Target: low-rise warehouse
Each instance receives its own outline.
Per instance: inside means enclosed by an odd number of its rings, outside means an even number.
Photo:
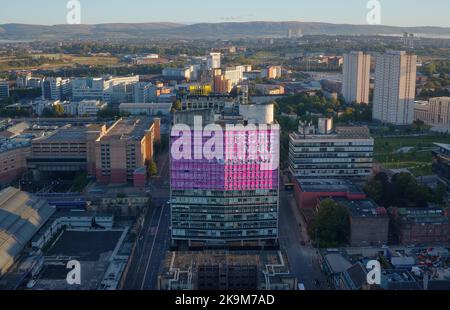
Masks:
[[[0,277],[5,274],[8,270],[15,262],[34,235],[46,222],[52,215],[55,211],[44,199],[38,198],[13,187],[8,187],[0,192]]]

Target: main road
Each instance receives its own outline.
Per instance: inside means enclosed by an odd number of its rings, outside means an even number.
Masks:
[[[289,260],[291,272],[297,277],[299,283],[303,283],[307,290],[313,290],[326,289],[326,279],[321,270],[319,265],[317,252],[314,248],[310,246],[310,241],[305,228],[306,227],[298,210],[291,192],[280,190],[280,206],[279,233],[280,245],[286,252]]]
[[[168,157],[167,153],[159,156],[158,161],[160,169],[160,176],[153,179],[150,185],[150,192],[153,198],[152,203],[153,207],[149,208],[145,216],[139,236],[137,237],[135,249],[125,281],[124,286],[125,290],[157,290],[157,279],[160,268],[166,254],[170,247],[170,235],[169,231],[170,219],[170,206],[167,202],[169,198],[169,185],[168,180],[169,172]]]

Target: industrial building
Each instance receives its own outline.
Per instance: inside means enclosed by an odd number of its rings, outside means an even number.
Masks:
[[[33,290],[115,290],[120,289],[120,285],[123,274],[130,255],[130,245],[127,240],[128,228],[122,229],[105,229],[81,227],[57,231],[58,239],[44,250],[44,259],[43,264],[38,274],[28,282],[27,287]],[[79,261],[81,269],[81,281],[80,285],[70,285],[66,279],[68,271],[67,266],[67,262],[75,259]]]
[[[32,139],[31,154],[27,159],[28,167],[32,172],[35,180],[47,177],[51,177],[52,173],[76,173],[82,171],[88,171],[91,175],[95,170],[95,141],[100,135],[106,131],[106,126],[97,125],[81,126],[74,126],[68,125],[49,132],[33,140]]]
[[[24,248],[28,247],[30,241],[36,233],[47,221],[56,210],[49,206],[47,202],[43,199],[36,197],[12,187],[8,187],[0,192],[0,277],[2,277],[17,260],[20,256]]]

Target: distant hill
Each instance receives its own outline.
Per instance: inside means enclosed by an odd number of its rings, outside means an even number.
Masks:
[[[290,29],[296,30],[301,29],[304,35],[319,35],[323,34],[334,35],[401,35],[404,31],[420,35],[442,37],[450,37],[450,28],[436,27],[405,27],[358,25],[305,22],[252,22],[236,23],[203,23],[188,25],[172,23],[124,23],[89,25],[56,25],[52,26],[17,24],[8,24],[0,25],[0,39],[7,40],[53,40],[76,39],[115,39],[162,38],[234,38],[257,37],[285,37]]]

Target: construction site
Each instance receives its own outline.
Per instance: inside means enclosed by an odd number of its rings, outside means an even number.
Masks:
[[[165,259],[163,268],[158,278],[158,289],[163,290],[294,290],[297,286],[297,280],[291,273],[289,269],[289,264],[286,255],[280,251],[249,252],[243,251],[234,252],[224,251],[213,251],[211,252],[168,252]]]

